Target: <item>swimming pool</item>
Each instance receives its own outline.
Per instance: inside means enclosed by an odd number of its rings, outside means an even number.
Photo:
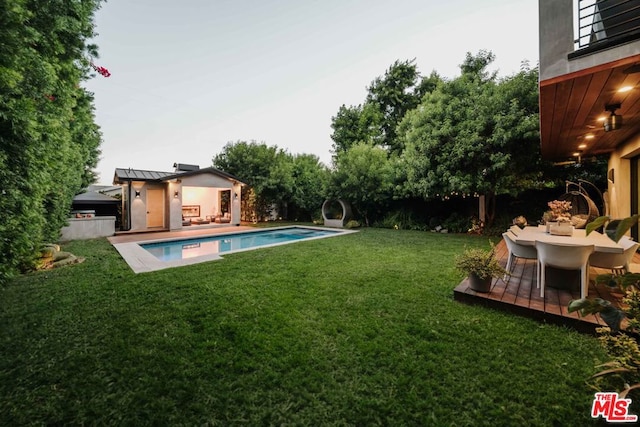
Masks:
[[[331,230],[295,227],[291,228],[257,231],[197,238],[173,241],[169,241],[140,244],[141,247],[152,254],[161,261],[167,261],[197,257],[205,255],[269,246],[320,237],[326,237],[340,233],[339,231]]]
[[[217,233],[205,236],[148,241],[117,243],[112,244],[135,273],[145,272],[221,259],[224,254],[256,249],[292,243],[307,240],[326,238],[354,232],[354,230],[332,229],[317,227],[294,226],[273,228],[267,229]]]

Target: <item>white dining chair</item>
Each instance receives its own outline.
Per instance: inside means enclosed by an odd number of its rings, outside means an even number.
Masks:
[[[549,266],[566,270],[580,270],[581,274],[581,298],[585,298],[588,294],[589,276],[589,257],[593,253],[595,248],[593,244],[588,244],[584,245],[552,243],[536,241],[535,246],[537,250],[539,263],[538,268],[538,276],[537,285],[540,289],[540,296],[544,299],[544,295],[546,276],[546,267]]]
[[[590,266],[602,268],[611,269],[614,274],[623,274],[626,272],[630,271],[629,265],[640,244],[628,238],[623,238],[617,243],[624,248],[624,253],[616,253],[594,252],[590,257],[589,262]]]
[[[515,264],[516,258],[529,259],[537,259],[537,249],[533,246],[527,246],[519,244],[515,241],[511,231],[509,231],[502,234],[504,240],[507,246],[508,252],[508,258],[506,267],[506,271],[510,274]],[[507,281],[506,274],[504,280]]]

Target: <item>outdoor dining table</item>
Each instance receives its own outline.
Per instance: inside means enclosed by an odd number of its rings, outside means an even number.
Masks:
[[[585,229],[574,229],[572,235],[568,236],[564,235],[556,235],[548,233],[545,225],[540,226],[528,226],[523,228],[514,239],[516,243],[528,246],[534,246],[537,241],[554,244],[558,244],[559,246],[593,244],[595,252],[618,253],[624,253],[623,247],[611,239],[606,235],[596,231],[591,232],[587,237]],[[579,289],[580,283],[580,271],[568,271],[548,266],[547,275],[547,286],[556,288],[573,289]]]
[[[585,229],[574,229],[572,235],[568,236],[551,234],[546,232],[546,226],[540,225],[538,226],[530,226],[524,227],[514,239],[516,243],[529,246],[534,246],[536,241],[540,241],[553,244],[564,245],[576,245],[593,244],[595,252],[620,253],[624,252],[623,247],[604,234],[594,231],[587,236]]]

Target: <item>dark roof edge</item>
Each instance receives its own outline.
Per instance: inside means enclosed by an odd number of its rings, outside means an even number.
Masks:
[[[208,167],[191,171],[170,172],[123,168],[116,168],[114,175],[114,183],[118,182],[135,181],[151,181],[160,182],[187,176],[192,176],[204,173],[213,173],[229,180],[236,181],[242,185],[248,185],[241,181],[238,177],[213,167]],[[140,173],[151,175],[157,175],[154,177],[149,176],[147,177],[140,176]]]
[[[155,181],[159,182],[164,179],[165,176],[172,175],[172,172],[154,171],[137,169],[123,168],[116,168],[114,174],[114,183],[118,182],[127,181]]]

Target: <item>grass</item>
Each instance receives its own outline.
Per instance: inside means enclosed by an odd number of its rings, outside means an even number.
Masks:
[[[452,300],[452,291],[463,276],[453,268],[453,257],[467,246],[486,246],[484,238],[396,230],[366,229],[356,234],[228,255],[225,260],[135,275],[105,239],[71,243],[64,248],[87,259],[83,264],[22,276],[0,290],[0,425],[49,424],[168,425],[493,425],[588,425],[593,391],[584,383],[604,356],[595,338],[488,309],[460,304]]]

